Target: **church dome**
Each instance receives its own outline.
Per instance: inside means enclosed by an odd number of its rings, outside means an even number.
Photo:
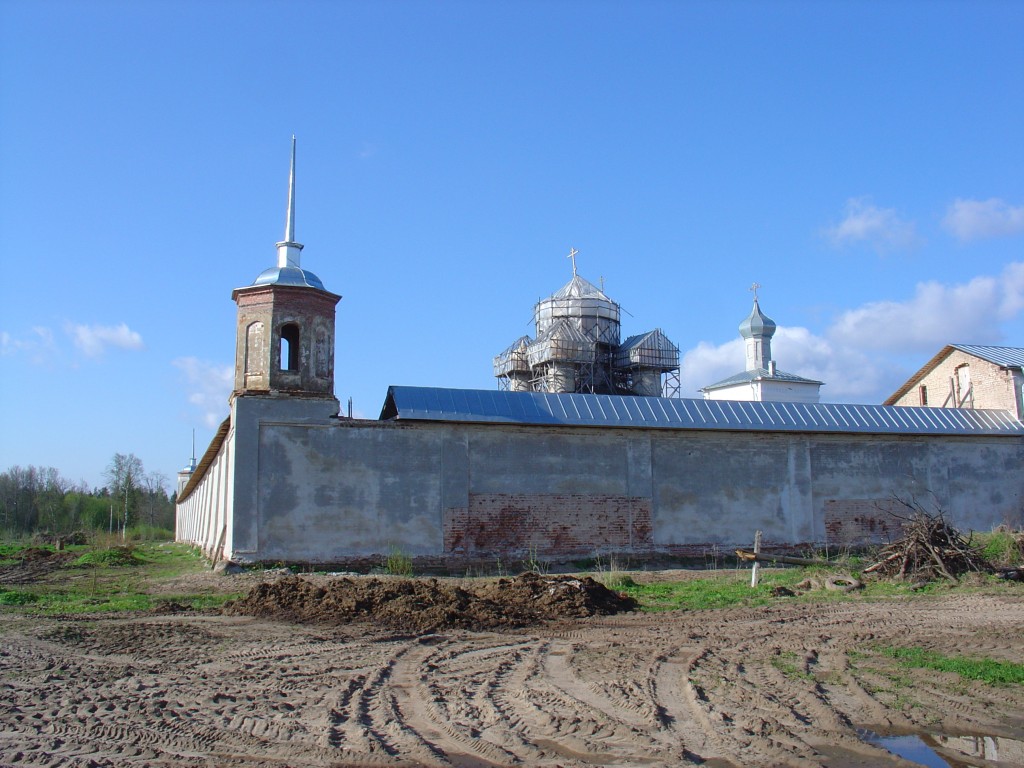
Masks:
[[[309,287],[325,290],[324,286],[320,278],[313,273],[299,267],[288,266],[284,267],[272,267],[265,270],[254,280],[253,285],[277,285]]]
[[[761,311],[755,296],[752,312],[739,326],[739,331],[742,337],[747,339],[759,336],[769,338],[773,336],[777,327],[774,321],[772,320]]]

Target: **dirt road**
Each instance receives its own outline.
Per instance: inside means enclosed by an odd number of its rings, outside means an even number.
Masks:
[[[964,681],[951,673],[898,668],[880,647],[915,645],[943,652],[1024,662],[1024,596],[951,593],[889,602],[782,603],[766,608],[599,617],[500,633],[445,632],[407,637],[363,624],[334,627],[296,625],[246,617],[187,614],[108,618],[44,619],[0,614],[0,764],[23,766],[665,766],[887,766],[912,765],[862,739],[862,729],[995,736],[995,741],[950,738],[941,751],[968,765],[1024,765],[1024,697],[1019,686],[1000,688]]]

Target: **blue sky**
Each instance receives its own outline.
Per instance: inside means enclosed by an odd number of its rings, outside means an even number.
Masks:
[[[780,325],[773,348],[780,369],[825,381],[823,400],[879,403],[947,342],[1024,346],[1024,2],[67,2],[6,0],[0,4],[0,220],[5,237],[0,295],[0,470],[16,464],[55,466],[70,479],[96,485],[114,452],[136,453],[148,469],[172,476],[187,460],[194,428],[200,455],[226,411],[233,363],[235,307],[229,295],[273,263],[284,226],[290,136],[298,138],[296,231],[304,264],[342,299],[337,312],[336,395],[365,417],[377,417],[389,383],[494,389],[490,358],[531,328],[532,304],[570,279],[569,247],[577,247],[579,272],[623,305],[623,336],[660,327],[683,352],[682,389],[689,394],[744,367],[737,326],[750,310],[750,283],[759,282],[761,307]]]

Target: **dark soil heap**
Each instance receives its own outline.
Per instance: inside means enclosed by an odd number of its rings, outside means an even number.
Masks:
[[[512,579],[500,579],[471,590],[434,580],[386,578],[339,578],[320,584],[298,577],[288,577],[275,582],[258,584],[246,597],[225,604],[224,613],[306,623],[336,624],[357,621],[372,621],[399,631],[429,633],[444,629],[488,630],[529,626],[551,620],[611,614],[636,609],[636,603],[632,598],[612,591],[590,577],[552,576],[527,573]]]

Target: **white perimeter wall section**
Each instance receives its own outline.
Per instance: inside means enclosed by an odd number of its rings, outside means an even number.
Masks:
[[[209,556],[246,562],[273,561],[335,564],[379,558],[394,550],[437,562],[537,553],[547,557],[585,557],[602,552],[689,556],[751,544],[755,530],[762,530],[766,545],[786,547],[883,541],[897,534],[899,514],[908,513],[896,497],[944,514],[962,529],[987,530],[1000,523],[1024,524],[1024,438],[749,432],[513,425],[496,423],[386,422],[334,419],[328,404],[246,397],[234,400],[231,428],[203,476],[178,508],[178,539],[200,545]]]
[[[199,484],[178,503],[176,517],[176,540],[190,543],[200,547],[206,556],[214,560],[222,559],[225,551],[230,551],[230,512],[233,502],[233,477],[234,473],[233,450],[234,429],[228,429],[226,435],[217,435],[211,448],[212,454],[205,455],[196,472],[203,471],[205,463],[209,462]]]

